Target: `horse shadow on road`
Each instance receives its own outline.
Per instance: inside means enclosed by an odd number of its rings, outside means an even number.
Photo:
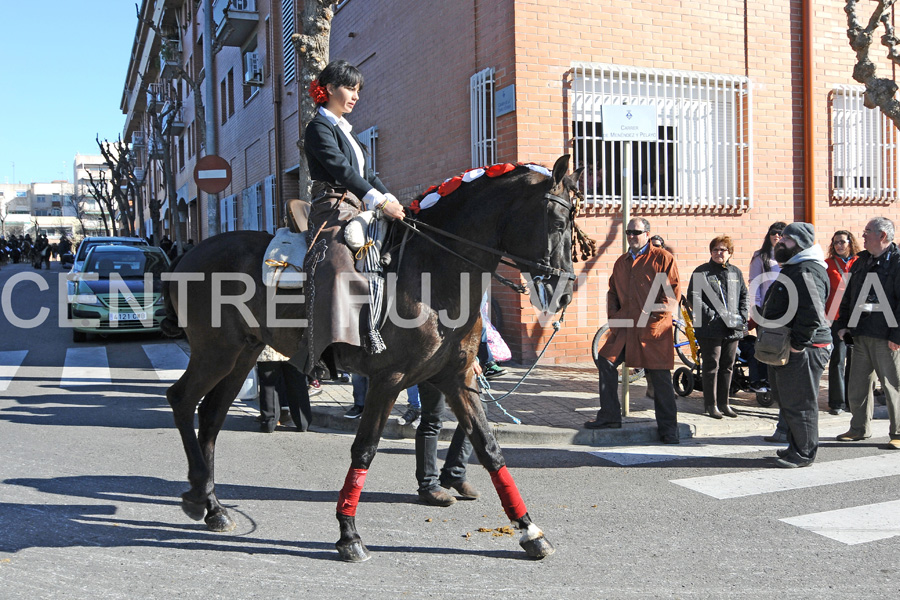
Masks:
[[[0,502],[0,514],[4,515],[4,527],[0,529],[0,552],[15,553],[28,548],[93,547],[149,547],[289,556],[334,561],[340,560],[332,542],[261,538],[252,536],[258,529],[256,522],[238,507],[226,505],[235,516],[240,515],[240,533],[211,533],[202,522],[185,522],[178,497],[184,489],[184,483],[144,476],[75,476],[43,479],[31,478],[6,479],[2,485],[27,487],[43,493],[105,501],[111,503],[31,504]],[[225,484],[216,486],[228,500],[263,500],[335,504],[338,491],[277,488]],[[528,560],[522,552],[512,550],[456,549],[446,547],[369,545],[369,549],[377,552],[416,553],[443,555],[450,554]],[[122,518],[116,515],[137,515],[142,511],[134,507],[134,503],[159,506],[173,509],[173,522]],[[361,503],[406,503],[407,494],[377,493],[362,493]],[[285,516],[291,512],[285,507]]]

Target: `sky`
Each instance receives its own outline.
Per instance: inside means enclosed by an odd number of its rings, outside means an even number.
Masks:
[[[60,179],[72,181],[74,154],[100,154],[95,137],[115,141],[121,134],[126,120],[120,106],[137,23],[135,0],[47,0],[29,1],[1,0],[2,18],[0,22],[0,183],[48,182]]]

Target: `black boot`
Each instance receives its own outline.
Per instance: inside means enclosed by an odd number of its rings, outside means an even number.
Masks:
[[[717,408],[715,403],[706,403],[704,411],[711,417],[717,419],[722,419],[723,415]]]
[[[721,414],[728,417],[735,418],[739,415],[732,409],[727,401],[726,401],[723,406],[719,407]]]

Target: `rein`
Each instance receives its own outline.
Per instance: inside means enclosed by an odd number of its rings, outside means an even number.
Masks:
[[[489,272],[485,267],[451,249],[419,229],[419,227],[459,242],[482,251],[501,257],[500,262],[521,271],[520,265],[529,266],[547,275],[556,276],[562,279],[575,279],[574,273],[555,268],[513,255],[467,239],[418,220],[412,220],[411,223],[405,219],[397,221],[409,230],[454,256],[484,272]],[[494,269],[491,274],[497,281],[521,294],[529,293],[527,286],[516,283],[500,275]],[[548,192],[544,195],[545,199],[559,204],[571,211],[573,206],[561,197]]]
[[[543,356],[556,335],[561,330],[561,325],[564,319],[566,309],[564,307],[559,319],[553,322],[552,326],[554,330],[535,360],[531,367],[526,371],[515,385],[508,391],[498,398],[495,398],[491,393],[490,381],[482,374],[477,376],[477,380],[481,388],[482,394],[481,402],[485,404],[491,403],[496,404],[498,408],[516,424],[521,424],[521,420],[507,412],[499,402],[515,392],[536,367],[538,363]],[[488,395],[489,400],[484,399],[483,395]]]

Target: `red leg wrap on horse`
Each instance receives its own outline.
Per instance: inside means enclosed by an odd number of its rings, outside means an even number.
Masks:
[[[348,472],[343,486],[340,492],[337,510],[338,513],[346,516],[355,516],[360,496],[367,474],[367,469],[351,469]]]
[[[515,483],[506,466],[502,466],[498,471],[490,472],[490,474],[493,484],[499,496],[507,517],[511,520],[517,520],[526,514],[527,510]]]

